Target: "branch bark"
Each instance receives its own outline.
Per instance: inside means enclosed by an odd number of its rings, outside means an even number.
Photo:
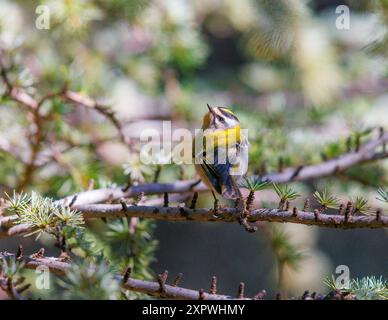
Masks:
[[[187,207],[174,207],[130,206],[124,207],[114,204],[109,205],[105,204],[92,205],[78,206],[74,207],[77,211],[81,212],[85,219],[106,218],[135,217],[159,220],[176,221],[220,222],[236,222],[240,217],[241,213],[240,209],[234,208],[217,208],[217,216],[214,215],[214,209],[205,208],[195,209],[191,209]],[[298,211],[296,217],[293,212],[276,209],[269,209],[261,208],[252,210],[247,217],[247,222],[254,222],[263,221],[272,222],[293,223],[318,226],[322,227],[348,229],[367,228],[383,228],[388,227],[388,217],[384,216],[350,216],[346,222],[345,217],[341,215],[319,214],[319,217],[313,212]]]
[[[116,275],[116,279],[120,281],[123,288],[128,290],[147,294],[153,296],[157,296],[161,298],[165,298],[187,300],[198,300],[199,298],[207,300],[232,300],[232,297],[225,295],[207,293],[196,290],[183,288],[173,285],[164,284],[162,292],[159,282],[140,280],[129,277],[124,280],[123,276]],[[24,267],[28,269],[35,269],[41,266],[45,266],[49,268],[50,272],[57,275],[62,276],[66,275],[66,273],[71,267],[71,263],[62,261],[60,259],[52,257],[41,257],[37,258],[33,256],[26,256],[18,257],[18,260],[24,262]],[[0,254],[0,259],[3,257],[16,256],[11,253],[4,252]]]
[[[12,236],[24,235],[32,232],[37,229],[27,224],[17,224],[18,219],[17,215],[5,216],[0,216],[0,239],[5,237]],[[184,193],[182,194],[173,194],[169,196],[170,202],[176,202],[178,203],[186,201],[192,195],[189,193]],[[159,206],[163,205],[163,199],[159,198],[151,199],[145,200],[139,203],[140,204],[150,206]]]
[[[218,208],[216,216],[213,209],[206,208],[192,209],[185,207],[172,207],[123,205],[121,204],[95,204],[93,205],[80,205],[72,207],[81,213],[85,220],[102,218],[109,219],[113,219],[125,217],[136,217],[167,221],[186,221],[209,222],[237,222],[241,217],[241,213],[240,209],[234,208]],[[276,209],[269,209],[261,208],[252,210],[247,217],[247,221],[251,223],[262,221],[270,222],[291,223],[330,228],[344,229],[379,228],[384,228],[388,227],[388,217],[380,214],[365,216],[352,216],[346,217],[337,213],[336,215],[301,211],[288,211]],[[3,231],[0,233],[0,237],[22,235],[34,231],[34,228],[26,224],[12,225],[16,220],[15,216],[1,218],[0,220]]]

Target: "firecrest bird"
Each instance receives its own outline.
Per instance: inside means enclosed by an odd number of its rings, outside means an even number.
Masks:
[[[241,152],[242,148],[248,148],[248,139],[241,133],[240,123],[237,117],[230,109],[222,107],[211,107],[207,105],[209,110],[203,119],[202,132],[195,136],[193,146],[193,157],[196,171],[202,180],[210,189],[216,201],[215,192],[228,199],[234,199],[241,198],[241,193],[236,183],[241,176],[236,169],[241,161],[247,161],[246,152]]]

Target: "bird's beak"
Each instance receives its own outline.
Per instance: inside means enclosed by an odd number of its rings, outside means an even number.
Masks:
[[[212,107],[208,104],[207,105],[207,106],[209,110],[213,115],[214,113],[214,111]]]
[[[207,105],[208,109],[212,116],[211,119],[211,124],[215,126],[216,128],[216,124],[215,122],[216,118],[216,114],[214,108],[212,108],[208,103]]]

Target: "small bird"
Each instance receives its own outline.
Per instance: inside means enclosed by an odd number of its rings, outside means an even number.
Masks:
[[[211,190],[214,198],[217,202],[215,192],[228,199],[233,199],[242,198],[241,193],[237,185],[238,180],[242,174],[236,170],[245,160],[247,166],[247,152],[248,142],[247,138],[243,135],[238,118],[230,109],[222,107],[211,107],[207,105],[209,110],[203,119],[202,131],[195,136],[193,146],[193,157],[196,171],[202,180]]]

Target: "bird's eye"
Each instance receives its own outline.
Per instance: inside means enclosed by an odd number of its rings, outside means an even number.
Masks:
[[[217,116],[217,120],[222,123],[225,123],[225,119],[223,117]]]

